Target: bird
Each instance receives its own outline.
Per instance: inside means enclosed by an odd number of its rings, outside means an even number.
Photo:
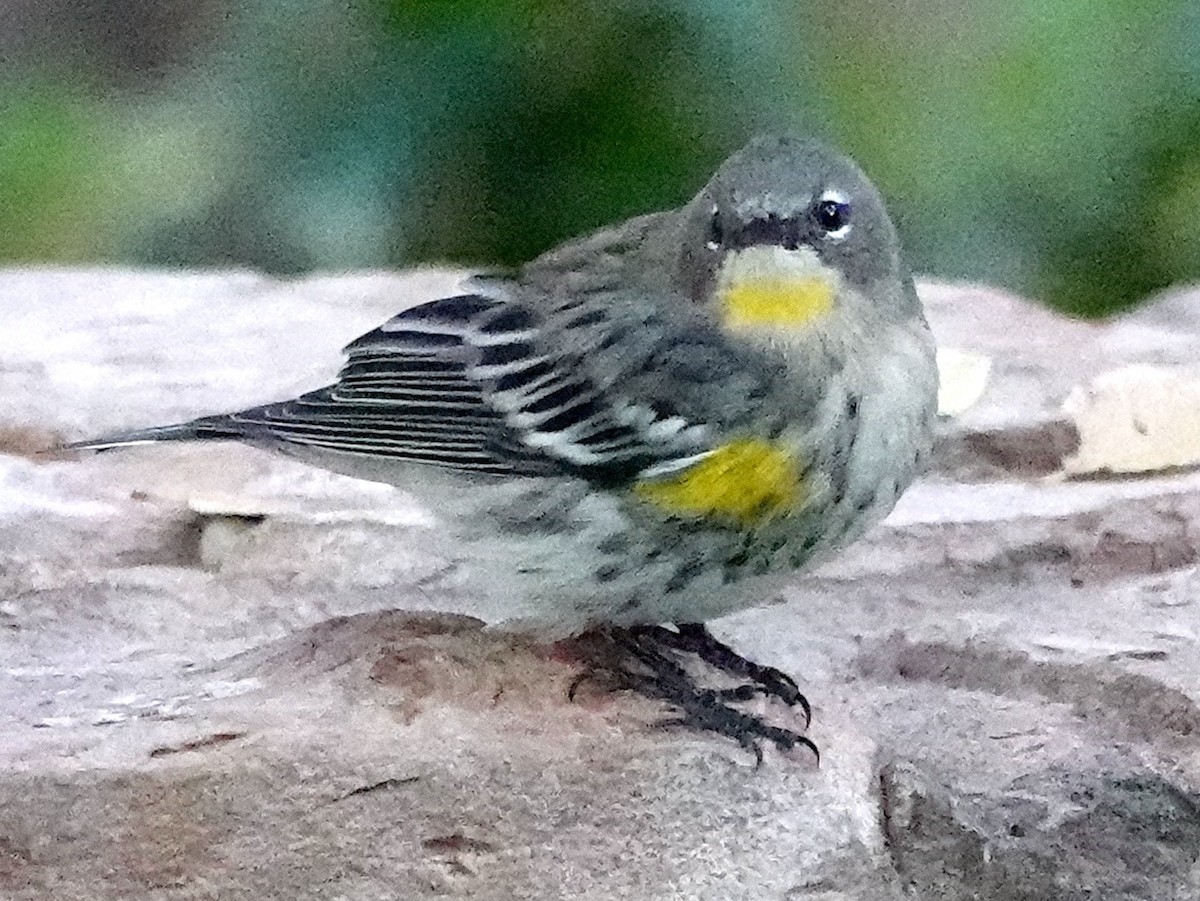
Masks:
[[[737,705],[759,693],[803,706],[807,725],[812,709],[789,676],[744,658],[712,635],[704,624],[729,613],[773,601],[780,587],[855,540],[888,513],[929,457],[937,391],[934,341],[881,194],[855,162],[819,140],[795,135],[762,135],[730,155],[691,200],[674,209],[641,215],[557,246],[508,274],[477,274],[461,292],[411,306],[345,347],[346,361],[332,384],[297,397],[229,413],[75,442],[68,448],[97,450],[153,442],[233,440],[276,451],[343,474],[398,486],[430,505],[465,563],[469,587],[502,614],[498,626],[584,644],[597,671],[615,688],[639,691],[676,707],[676,723],[728,735],[761,756],[761,744],[817,746],[798,732],[771,725]],[[688,653],[744,683],[717,691],[699,685],[682,663]]]

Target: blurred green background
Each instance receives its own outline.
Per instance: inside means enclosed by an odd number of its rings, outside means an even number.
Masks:
[[[747,0],[427,0],[0,0],[0,262],[127,263],[167,266],[246,266],[283,274],[448,261],[485,265],[518,262],[573,234],[633,213],[681,203],[701,185],[721,158],[758,130],[817,132],[855,155],[888,196],[915,269],[937,276],[985,279],[1091,316],[1129,306],[1157,287],[1200,276],[1200,4],[1193,0]]]

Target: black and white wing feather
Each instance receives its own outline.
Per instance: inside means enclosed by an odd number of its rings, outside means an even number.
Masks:
[[[472,294],[437,300],[405,311],[346,347],[348,358],[335,384],[291,400],[187,423],[189,433],[156,437],[231,438],[266,443],[277,447],[300,446],[491,473],[537,475],[570,472],[596,479],[621,480],[648,468],[658,469],[691,460],[704,451],[705,426],[662,415],[598,385],[580,359],[548,337],[534,312],[516,302]]]

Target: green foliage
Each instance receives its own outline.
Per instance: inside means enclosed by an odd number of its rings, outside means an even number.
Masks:
[[[47,34],[29,38],[0,70],[0,257],[14,261],[112,261],[194,266],[246,265],[284,273],[443,261],[513,264],[589,227],[687,199],[721,158],[756,130],[782,129],[820,132],[855,155],[888,195],[916,269],[942,277],[988,278],[1072,311],[1092,316],[1123,308],[1160,286],[1200,276],[1200,8],[1191,0],[893,0],[817,0],[813,2],[696,0],[249,0],[240,4],[198,3],[176,19],[150,4],[158,32],[123,34],[120,43],[101,28],[82,49]],[[107,0],[46,0],[66,10],[104,6]]]
[[[69,261],[86,260],[109,249],[93,218],[80,216],[78,211],[103,207],[107,198],[104,171],[107,154],[95,109],[90,104],[73,97],[56,85],[38,86],[8,85],[4,102],[0,104],[0,258],[21,261],[56,260]]]

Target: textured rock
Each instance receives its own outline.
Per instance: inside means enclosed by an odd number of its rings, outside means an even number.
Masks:
[[[1191,402],[1200,394],[1200,337],[1194,292],[1181,289],[1151,300],[1137,313],[1100,324],[1067,319],[994,289],[937,283],[924,285],[922,292],[944,348],[970,351],[971,369],[956,378],[971,387],[987,363],[988,385],[976,404],[962,414],[940,456],[941,466],[960,477],[1037,476],[1066,471],[1075,476],[1110,472],[1155,472],[1169,466],[1189,466],[1200,462],[1197,415]]]
[[[880,528],[818,573],[795,581],[780,604],[732,616],[713,627],[744,652],[801,676],[824,758],[769,753],[761,768],[729,743],[654,728],[663,712],[644,700],[585,691],[577,704],[565,700],[577,666],[557,650],[482,629],[446,584],[455,562],[438,552],[432,517],[400,493],[236,446],[138,448],[86,458],[39,453],[56,441],[265,401],[321,384],[338,367],[338,347],[405,305],[453,288],[457,276],[438,272],[278,281],[247,275],[11,271],[0,279],[0,778],[0,898],[902,898],[1200,898],[1200,490],[1195,413],[1187,402],[1200,356],[1200,293],[1183,291],[1105,325],[1070,322],[989,288],[923,285],[950,374],[939,464]]]

